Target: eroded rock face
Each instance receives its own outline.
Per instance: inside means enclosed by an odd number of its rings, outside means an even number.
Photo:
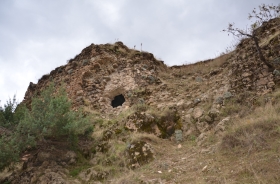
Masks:
[[[69,182],[65,181],[61,175],[55,172],[48,172],[42,176],[38,178],[38,183],[45,184],[50,184],[48,183],[57,184],[70,184]]]
[[[152,54],[130,49],[120,42],[114,44],[96,45],[92,44],[86,48],[78,55],[72,59],[65,65],[57,68],[41,78],[37,84],[30,83],[24,98],[24,103],[30,104],[31,98],[42,90],[52,81],[58,86],[65,84],[66,90],[69,98],[72,100],[73,108],[77,108],[83,106],[103,112],[117,113],[122,109],[132,105],[127,96],[132,90],[148,85],[157,85],[161,83],[160,79],[158,77],[158,72],[167,67],[160,61],[156,60]],[[122,94],[127,101],[119,108],[113,109],[111,102],[115,96],[119,95]]]
[[[275,74],[272,69],[268,68],[260,59],[258,55],[255,51],[255,46],[253,40],[248,38],[243,40],[237,47],[235,52],[234,57],[229,58],[229,62],[232,69],[230,73],[229,72],[230,78],[231,88],[236,92],[243,92],[247,90],[252,91],[256,91],[260,94],[266,93],[273,90],[275,86],[274,80],[277,78]],[[260,45],[262,48],[263,54],[265,58],[275,69],[279,69],[279,64],[277,63],[277,59],[279,56],[279,50],[275,49],[275,45],[279,45],[279,40],[280,34],[276,35],[268,42],[265,41],[270,31],[263,29],[258,32],[258,37],[260,40]],[[270,21],[270,30],[276,29],[279,24],[279,19],[275,19]]]
[[[7,174],[5,178],[0,177],[0,183],[6,181],[12,184],[16,184],[21,183],[25,184],[36,183],[43,183],[47,184],[54,183],[60,184],[62,183],[66,184],[75,183],[80,183],[70,180],[68,176],[69,172],[65,167],[71,165],[75,164],[77,160],[77,154],[73,151],[63,148],[56,148],[53,145],[53,149],[43,149],[36,152],[36,154],[31,154],[29,153],[23,156],[20,162],[15,167],[11,167],[11,172]]]
[[[68,170],[64,168],[60,165],[53,161],[47,162],[49,161],[45,161],[39,166],[29,166],[25,169],[24,169],[16,175],[15,173],[6,179],[6,180],[12,184],[19,184],[17,183],[28,184],[39,183],[48,184],[52,183],[59,184],[69,184],[71,183],[78,184],[81,182],[69,179],[67,175],[69,172]]]
[[[152,115],[148,113],[144,112],[137,112],[128,117],[125,126],[126,129],[137,132],[143,132],[150,133],[162,138],[167,138],[171,136],[175,131],[177,128],[178,130],[182,128],[181,118],[180,117],[176,111],[170,111],[165,114],[159,115]]]

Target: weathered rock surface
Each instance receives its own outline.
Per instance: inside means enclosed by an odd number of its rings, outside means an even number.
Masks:
[[[127,149],[127,154],[129,165],[129,167],[133,169],[139,167],[144,164],[150,162],[155,158],[154,156],[154,152],[151,145],[150,144],[143,141],[140,141],[136,142],[130,143]]]

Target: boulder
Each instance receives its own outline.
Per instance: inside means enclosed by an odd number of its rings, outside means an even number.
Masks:
[[[150,161],[154,160],[154,152],[151,145],[150,144],[143,141],[140,141],[136,142],[132,142],[132,143],[128,145],[126,152],[126,156],[128,160],[128,167],[132,169],[136,168],[140,166],[150,162]]]

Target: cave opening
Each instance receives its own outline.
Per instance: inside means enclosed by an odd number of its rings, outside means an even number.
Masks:
[[[123,95],[121,94],[116,96],[115,96],[111,103],[112,107],[115,108],[119,106],[123,106],[122,105],[125,101],[125,99]]]

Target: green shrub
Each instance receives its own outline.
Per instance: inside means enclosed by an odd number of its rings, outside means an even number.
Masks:
[[[17,107],[16,96],[14,96],[12,100],[10,98],[2,108],[0,105],[0,127],[4,128],[5,131],[5,128],[7,132],[0,135],[0,171],[10,164],[12,162],[16,162],[19,158],[19,148],[17,143],[18,143],[17,139],[13,136],[16,135],[13,133],[14,129],[18,123],[22,116],[21,109]]]
[[[26,109],[24,112],[24,117],[19,123],[17,131],[19,136],[24,136],[28,135],[30,140],[43,140],[49,138],[55,138],[68,137],[68,140],[73,142],[77,140],[77,136],[80,134],[84,134],[85,132],[90,126],[89,118],[84,115],[81,111],[71,111],[71,104],[64,89],[60,88],[56,93],[54,84],[51,84],[46,90],[42,91],[41,95],[36,97],[32,99],[31,111]]]
[[[16,124],[15,117],[15,110],[17,106],[16,98],[15,94],[13,98],[14,99],[9,99],[6,103],[5,105],[4,103],[4,108],[0,107],[0,126],[4,127],[9,128],[15,124]]]
[[[12,162],[18,161],[19,157],[19,152],[18,148],[13,140],[9,140],[8,138],[3,136],[3,137],[0,138],[0,171],[10,164]]]
[[[81,110],[77,111],[71,111],[71,103],[68,98],[66,92],[62,87],[56,92],[54,84],[50,84],[45,90],[41,92],[40,96],[37,96],[32,99],[31,108],[30,110],[23,105],[17,106],[15,99],[8,101],[4,108],[0,108],[0,126],[7,127],[14,127],[9,135],[0,137],[0,170],[5,168],[10,163],[18,160],[20,153],[25,150],[36,146],[36,142],[48,139],[57,139],[66,138],[74,147],[78,140],[78,135],[83,135],[88,134],[93,131],[93,127],[90,123],[89,118],[83,114]]]

